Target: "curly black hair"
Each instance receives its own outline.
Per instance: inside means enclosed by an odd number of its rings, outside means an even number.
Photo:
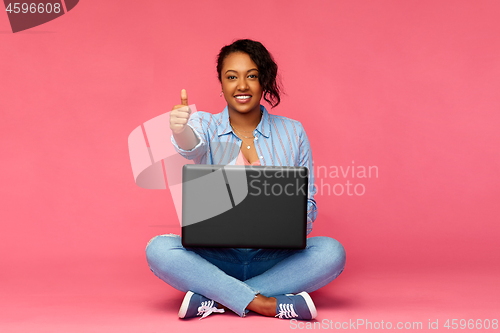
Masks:
[[[218,78],[221,83],[221,73],[224,59],[231,53],[240,52],[248,54],[253,62],[256,64],[259,72],[258,78],[264,93],[264,98],[273,108],[280,103],[280,85],[277,80],[277,73],[278,67],[269,51],[259,42],[248,39],[240,39],[229,45],[224,46],[220,51],[217,57],[217,66]]]

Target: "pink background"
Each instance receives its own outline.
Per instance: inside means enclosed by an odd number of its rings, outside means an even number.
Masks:
[[[183,295],[154,276],[147,266],[144,250],[148,240],[157,234],[181,232],[168,190],[144,190],[134,184],[126,139],[134,128],[180,103],[180,89],[188,90],[189,103],[204,111],[219,113],[225,105],[216,76],[215,57],[221,47],[241,37],[259,40],[272,52],[278,64],[286,94],[273,113],[302,121],[310,139],[315,166],[378,166],[378,179],[324,178],[327,184],[364,183],[365,195],[317,195],[318,216],[311,236],[326,235],[337,239],[347,248],[347,270],[335,282],[312,295],[318,308],[318,320],[422,321],[427,328],[428,318],[442,325],[447,318],[498,319],[499,236],[500,158],[498,151],[500,115],[500,49],[499,1],[461,1],[339,0],[335,1],[255,1],[251,2],[151,1],[82,1],[70,13],[39,27],[12,35],[6,13],[0,13],[0,132],[1,138],[0,331],[5,332],[150,332],[210,329],[248,331],[267,325],[275,331],[290,331],[288,322],[253,315],[242,320],[235,315],[214,315],[203,321],[180,321],[176,315]]]

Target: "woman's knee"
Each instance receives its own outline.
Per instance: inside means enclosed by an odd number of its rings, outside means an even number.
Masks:
[[[325,237],[321,236],[319,237],[315,237],[308,239],[308,246],[315,246],[316,250],[321,252],[321,257],[325,260],[331,265],[339,269],[343,269],[345,265],[346,257],[345,250],[341,243],[334,239],[330,237]]]
[[[146,257],[149,265],[156,265],[160,263],[165,263],[165,259],[167,259],[171,254],[171,250],[177,248],[182,247],[180,237],[174,234],[166,234],[164,235],[159,235],[154,237],[148,242],[145,250],[146,252]]]

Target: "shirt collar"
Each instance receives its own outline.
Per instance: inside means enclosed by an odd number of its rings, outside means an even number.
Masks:
[[[268,112],[264,106],[260,104],[260,108],[262,112],[262,117],[256,129],[259,133],[267,138],[270,134],[270,128],[271,130],[270,122],[270,118]],[[230,127],[228,109],[227,105],[223,111],[221,121],[217,129],[219,136],[233,132],[231,125]]]

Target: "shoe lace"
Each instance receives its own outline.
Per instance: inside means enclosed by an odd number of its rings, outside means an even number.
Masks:
[[[279,304],[279,309],[280,309],[278,313],[275,317],[279,317],[280,319],[287,318],[285,319],[296,317],[298,317],[294,310],[293,304]]]
[[[198,312],[197,316],[202,315],[202,317],[200,319],[200,320],[215,312],[220,313],[224,313],[224,309],[218,309],[215,305],[214,307],[214,302],[215,301],[212,300],[208,301],[202,302],[200,307],[198,307]]]

